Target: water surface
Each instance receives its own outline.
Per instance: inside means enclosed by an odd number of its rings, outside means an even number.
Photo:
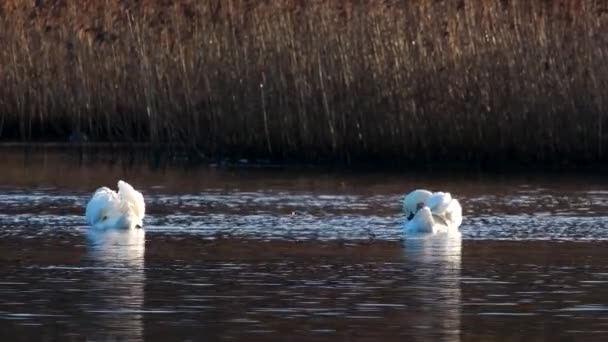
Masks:
[[[534,175],[500,176],[449,174],[362,173],[309,170],[228,169],[203,167],[150,168],[147,164],[110,163],[106,160],[81,163],[64,154],[43,154],[27,157],[9,152],[0,179],[0,332],[17,340],[245,340],[249,341],[288,340],[352,340],[363,341],[394,340],[492,341],[505,340],[605,340],[608,336],[608,234],[604,226],[608,201],[608,183],[601,177],[573,175]],[[451,191],[462,203],[465,215],[461,239],[407,237],[403,234],[399,200],[405,192],[418,187]],[[84,224],[83,209],[91,193],[102,184],[113,187],[118,179],[127,180],[145,193],[147,208],[144,230],[121,232],[91,232]]]

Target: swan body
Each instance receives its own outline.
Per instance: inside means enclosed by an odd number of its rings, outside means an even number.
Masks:
[[[113,229],[130,229],[143,227],[143,218],[145,214],[145,205],[143,195],[137,191],[129,184],[121,180],[118,183],[118,193],[106,187],[102,187],[96,190],[86,207],[86,221],[93,228],[102,230]]]
[[[407,217],[407,221],[405,225],[406,231],[412,233],[428,233],[435,234],[439,233],[456,234],[460,234],[458,229],[462,221],[462,209],[458,201],[452,197],[450,193],[442,192],[437,192],[433,193],[426,190],[419,189],[413,191],[406,195],[403,201],[403,208]]]

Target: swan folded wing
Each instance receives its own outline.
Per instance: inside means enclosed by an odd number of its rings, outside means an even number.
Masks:
[[[452,199],[448,207],[446,208],[444,216],[447,220],[449,220],[454,227],[458,227],[461,225],[462,221],[462,208],[457,199]]]
[[[102,216],[108,215],[109,212],[114,210],[118,202],[118,198],[117,194],[113,191],[106,187],[102,187],[96,191],[91,199],[88,203],[86,209],[85,217],[88,224],[93,225],[101,220]]]
[[[447,227],[451,225],[450,224],[449,218],[448,218],[443,215],[432,214],[432,216],[434,224],[439,224]]]
[[[143,219],[145,212],[145,204],[144,199],[142,194],[134,189],[131,185],[121,180],[118,183],[118,195],[121,200],[129,204],[129,206],[133,211],[138,218]]]
[[[452,198],[450,193],[436,192],[425,202],[426,206],[430,208],[431,212],[436,215],[444,215],[445,211],[449,206]]]

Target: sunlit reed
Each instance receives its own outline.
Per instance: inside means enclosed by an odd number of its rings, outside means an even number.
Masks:
[[[605,106],[608,102],[608,5],[591,1],[450,0],[382,1],[216,0],[212,1],[162,0],[37,1],[11,0],[3,2],[0,8],[0,134],[1,140],[66,141],[71,134],[86,134],[90,141],[135,142],[168,148],[180,146],[204,155],[310,161],[332,160],[342,162],[393,160],[402,161],[524,161],[567,162],[606,160]]]

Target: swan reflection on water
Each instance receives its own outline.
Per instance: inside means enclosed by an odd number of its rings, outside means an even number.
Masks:
[[[420,328],[419,334],[415,334],[424,340],[428,338],[455,341],[460,340],[461,312],[461,289],[460,285],[461,271],[461,249],[462,243],[460,234],[424,234],[422,235],[409,235],[405,237],[404,246],[404,255],[409,266],[413,268],[413,276],[409,284],[419,302],[419,311],[408,324],[412,327]]]
[[[95,333],[94,339],[129,340],[143,340],[143,328],[142,315],[144,303],[144,291],[145,277],[144,268],[145,234],[144,229],[106,230],[108,231],[90,229],[87,234],[88,244],[88,253],[92,274],[91,295],[94,296],[94,304],[86,310],[95,317],[94,321],[100,328]]]

